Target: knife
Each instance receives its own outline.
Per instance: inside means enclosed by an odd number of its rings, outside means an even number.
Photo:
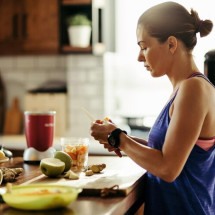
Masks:
[[[86,115],[92,122],[96,121],[94,117],[89,111],[82,107],[81,108],[82,110]],[[117,156],[122,157],[122,155],[119,149],[115,149],[114,151],[116,155],[119,155]]]

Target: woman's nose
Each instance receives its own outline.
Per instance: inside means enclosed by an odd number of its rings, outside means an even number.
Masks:
[[[140,62],[145,62],[145,57],[142,51],[140,50],[138,57],[137,61],[138,60]]]

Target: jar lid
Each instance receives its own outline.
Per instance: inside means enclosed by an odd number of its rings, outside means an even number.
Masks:
[[[27,115],[55,115],[56,113],[56,111],[24,111],[24,114]]]

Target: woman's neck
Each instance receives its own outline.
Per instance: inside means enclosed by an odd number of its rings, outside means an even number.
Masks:
[[[182,81],[186,80],[186,79],[194,73],[196,72],[200,72],[195,63],[192,56],[187,56],[187,59],[183,60],[184,61],[179,61],[176,63],[172,69],[171,73],[167,74],[168,77],[173,87],[173,91],[178,88]],[[179,62],[181,63],[178,63]]]

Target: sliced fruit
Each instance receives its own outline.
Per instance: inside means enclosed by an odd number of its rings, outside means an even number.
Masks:
[[[0,151],[0,159],[5,159],[5,157],[6,157],[4,152],[1,150]]]
[[[64,149],[64,150],[72,159],[72,164],[73,168],[75,166],[79,168],[85,167],[84,166],[88,157],[88,145],[82,144],[78,144],[80,145],[66,145]]]
[[[64,172],[65,167],[65,163],[60,160],[56,158],[45,158],[41,160],[40,164],[40,168],[43,174],[44,174],[49,177],[56,177],[60,175]]]
[[[63,151],[56,151],[54,155],[54,158],[60,159],[61,161],[65,163],[65,167],[64,172],[67,172],[69,169],[70,171],[70,169],[72,165],[72,160],[70,156],[65,152]]]
[[[67,172],[66,173],[64,176],[64,178],[69,178],[67,179],[75,180],[79,179],[79,175],[74,172],[71,170],[70,170]]]

